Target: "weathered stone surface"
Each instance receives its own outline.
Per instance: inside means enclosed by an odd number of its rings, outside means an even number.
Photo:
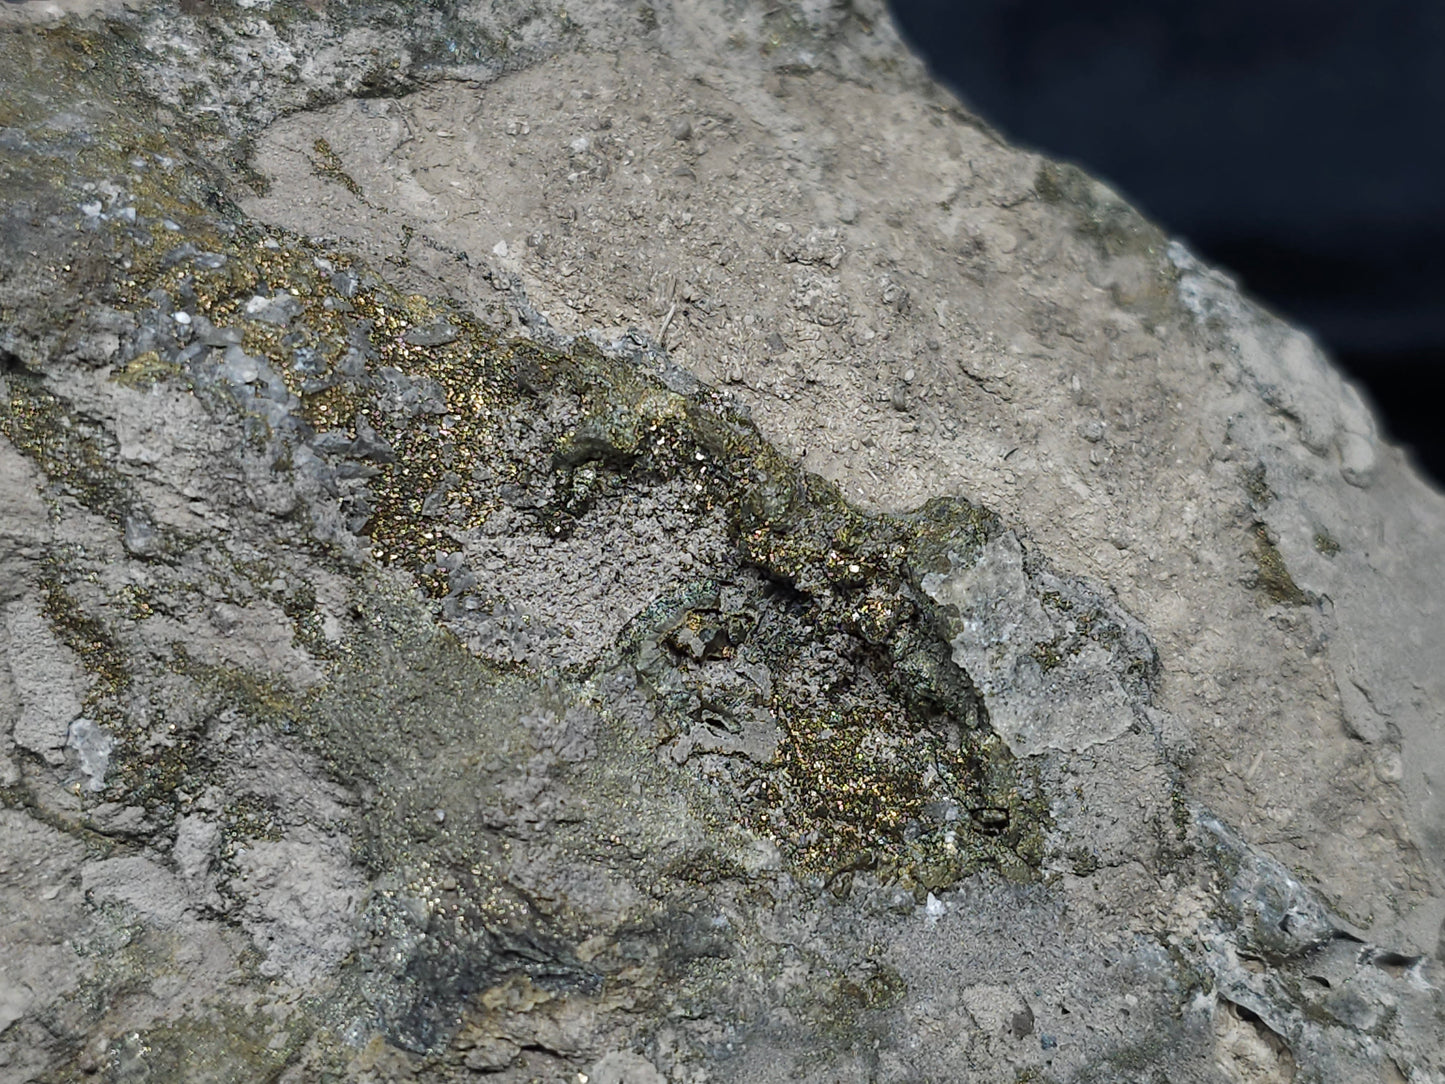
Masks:
[[[1378,435],[1366,407],[1314,348],[1080,172],[1011,148],[929,82],[873,5],[472,6],[61,3],[0,9],[0,915],[0,1076],[8,1080],[672,1080],[1445,1080],[1441,995],[1445,838],[1441,811],[1445,504]]]

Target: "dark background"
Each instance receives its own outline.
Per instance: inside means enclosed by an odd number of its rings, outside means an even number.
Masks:
[[[1016,142],[1076,162],[1106,181],[1203,257],[1227,269],[1277,313],[1310,330],[1371,398],[1391,439],[1411,448],[1417,463],[1445,487],[1445,75],[1445,0],[1111,0],[1091,5],[1075,0],[890,0],[899,24],[933,69],[964,101]]]

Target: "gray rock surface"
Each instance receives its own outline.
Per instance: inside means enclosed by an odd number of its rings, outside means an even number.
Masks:
[[[398,5],[29,0],[0,16],[0,1080],[1135,1081],[1445,1081],[1444,509],[1319,351],[1081,172],[1012,148],[926,78],[878,5],[764,4]]]

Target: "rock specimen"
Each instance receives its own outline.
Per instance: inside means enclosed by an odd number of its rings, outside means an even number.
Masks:
[[[1009,147],[928,80],[872,4],[456,6],[186,1],[181,7],[14,3],[0,13],[0,1071],[4,1080],[995,1081],[1437,1081],[1445,1079],[1441,930],[1445,912],[1444,734],[1445,504],[1376,433],[1367,408],[1303,335],[1279,324],[1083,173]]]

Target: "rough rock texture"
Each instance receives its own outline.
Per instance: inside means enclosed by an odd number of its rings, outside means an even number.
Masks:
[[[1444,503],[1377,434],[1367,408],[1313,347],[1079,171],[1011,148],[929,81],[872,3],[473,5],[184,1],[180,9],[66,0],[5,5],[0,22],[0,1079],[759,1081],[1445,1081]]]

